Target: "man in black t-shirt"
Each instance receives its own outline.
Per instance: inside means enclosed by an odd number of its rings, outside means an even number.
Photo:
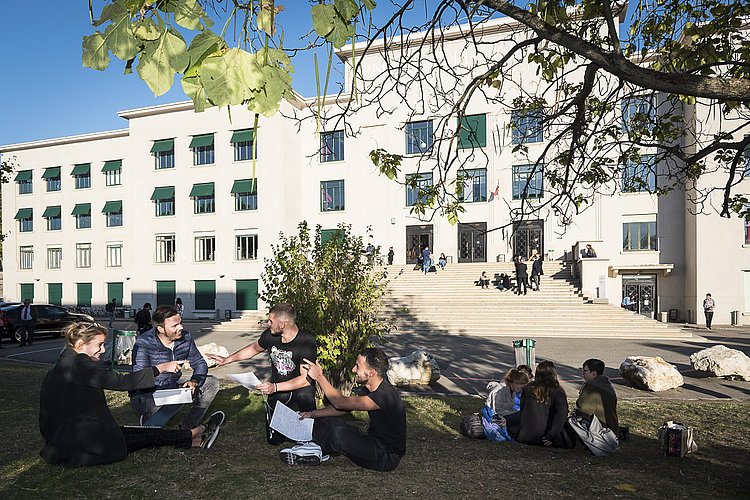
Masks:
[[[388,359],[381,349],[366,347],[358,357],[353,371],[356,375],[357,382],[364,385],[365,390],[363,395],[346,397],[331,385],[323,374],[319,363],[306,359],[302,369],[320,385],[331,405],[324,408],[300,413],[300,419],[313,418],[313,442],[320,446],[323,454],[343,453],[359,466],[378,471],[389,471],[395,469],[406,452],[406,417],[404,405],[398,393],[388,381],[386,377]],[[370,423],[367,433],[353,423],[348,423],[337,417],[353,410],[368,411]],[[313,464],[305,460],[297,461],[296,455],[288,453],[281,459],[288,464]]]
[[[296,324],[296,314],[291,304],[278,304],[270,309],[268,317],[268,328],[263,332],[258,340],[227,357],[210,354],[206,355],[217,362],[220,366],[237,361],[249,359],[262,352],[268,351],[271,363],[271,381],[259,384],[255,387],[268,397],[266,409],[266,436],[269,444],[276,445],[284,441],[285,437],[270,428],[270,422],[277,400],[288,406],[296,404],[298,411],[308,411],[315,408],[315,389],[305,373],[301,373],[300,368],[304,359],[317,360],[316,341],[312,334],[300,329]]]

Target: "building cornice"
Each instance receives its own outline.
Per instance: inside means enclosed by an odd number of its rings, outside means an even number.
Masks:
[[[116,138],[129,136],[129,129],[115,130],[56,138],[20,143],[5,145],[0,145],[0,153],[5,153],[54,146]]]

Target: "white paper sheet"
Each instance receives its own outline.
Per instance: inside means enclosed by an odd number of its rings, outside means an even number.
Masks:
[[[154,401],[157,406],[185,403],[192,403],[193,399],[192,394],[192,390],[188,387],[186,388],[167,389],[161,390],[156,390],[153,394]]]
[[[297,412],[291,409],[279,401],[277,401],[273,415],[270,423],[270,427],[294,441],[301,442],[311,441],[314,419],[308,419],[300,420]]]
[[[229,374],[228,376],[243,386],[247,388],[252,390],[256,390],[256,386],[261,383],[261,382],[253,372],[246,372],[248,373]]]

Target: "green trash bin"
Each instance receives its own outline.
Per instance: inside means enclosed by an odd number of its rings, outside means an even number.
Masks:
[[[532,339],[513,340],[513,346],[515,354],[515,362],[516,366],[524,364],[530,366],[532,370],[535,370],[535,347],[536,341]]]
[[[114,329],[113,332],[113,337],[111,357],[111,370],[115,370],[114,366],[119,362],[120,354],[128,349],[132,351],[137,335],[136,331],[127,331]]]

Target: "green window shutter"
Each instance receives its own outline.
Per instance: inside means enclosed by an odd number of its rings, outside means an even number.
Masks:
[[[199,310],[215,310],[215,305],[216,292],[215,289],[215,280],[195,280],[195,308]]]
[[[251,280],[236,280],[236,310],[258,310],[258,279],[253,279]]]
[[[486,147],[486,115],[484,114],[465,116],[462,121],[460,133],[459,148],[463,149],[475,147]]]
[[[22,301],[28,298],[33,304],[34,298],[34,283],[26,284],[20,284],[21,300]]]
[[[195,148],[209,146],[213,144],[214,140],[214,134],[208,134],[206,135],[201,135],[193,137],[190,143],[189,148]]]
[[[72,211],[71,215],[90,215],[91,211],[91,204],[89,203],[84,203],[82,204],[76,204],[73,211]]]
[[[51,168],[46,168],[42,176],[42,178],[55,178],[60,176],[60,167],[49,167]]]
[[[62,305],[62,283],[48,283],[48,300],[50,304],[58,305]]]
[[[92,291],[92,283],[77,283],[77,306],[84,307],[91,307]]]
[[[89,174],[90,172],[90,166],[89,162],[84,164],[79,164],[75,165],[73,171],[72,169],[71,175],[82,175]]]
[[[46,209],[42,216],[42,217],[46,218],[53,217],[59,217],[61,213],[61,206],[50,206],[46,208]]]
[[[176,298],[176,286],[175,281],[156,281],[156,305],[174,305]]]
[[[107,202],[106,202],[103,209],[102,208],[102,213],[113,213],[120,212],[122,209],[122,201],[109,201]]]
[[[169,151],[174,149],[174,139],[155,141],[150,151],[152,153],[162,152]]]
[[[122,160],[113,160],[109,161],[106,161],[103,168],[102,168],[101,172],[107,172],[111,171],[120,170],[122,167]]]
[[[242,130],[234,131],[232,136],[230,140],[230,143],[248,142],[253,141],[253,129]]]
[[[246,179],[242,180],[235,180],[230,194],[243,193],[257,193],[257,181],[253,179]]]
[[[19,171],[16,176],[14,180],[17,182],[27,181],[32,178],[32,171],[30,170],[26,170],[24,171]]]
[[[122,307],[123,303],[123,282],[114,282],[112,283],[107,283],[107,302],[111,303],[113,299],[117,299],[117,305]]]
[[[205,183],[203,184],[194,184],[190,193],[188,197],[208,196],[214,194],[214,183]]]
[[[31,218],[33,214],[33,209],[31,208],[22,208],[17,211],[17,213],[15,217],[16,220],[27,219]]]
[[[169,199],[174,197],[175,189],[172,185],[172,187],[159,187],[155,188],[153,193],[150,199],[153,200],[165,199]]]

